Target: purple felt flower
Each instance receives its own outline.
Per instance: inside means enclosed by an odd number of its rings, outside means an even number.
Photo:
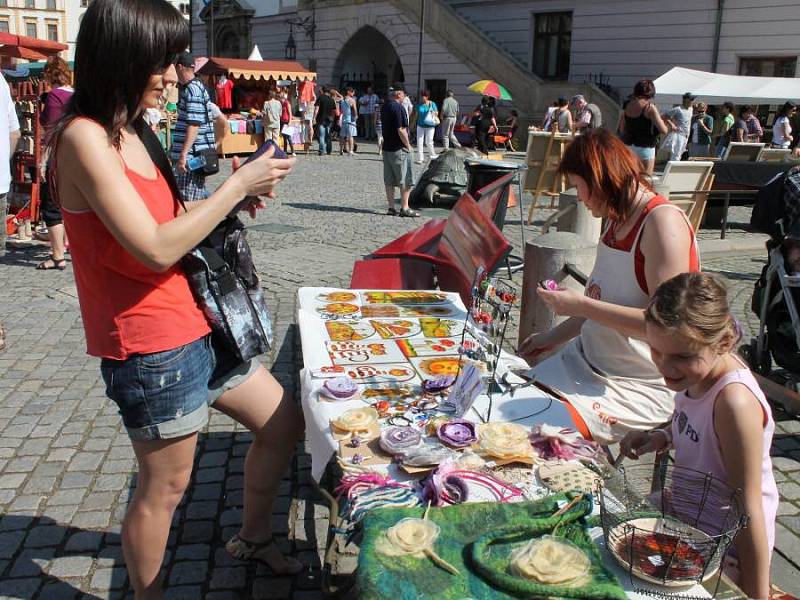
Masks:
[[[422,387],[425,392],[436,393],[448,388],[455,382],[455,377],[451,375],[446,375],[428,379],[427,379],[422,382]]]
[[[437,432],[437,436],[442,442],[452,447],[461,448],[469,446],[477,441],[475,425],[469,421],[461,419],[456,419],[439,425]]]
[[[395,426],[387,428],[382,431],[379,443],[381,448],[386,452],[392,455],[400,454],[403,449],[419,446],[422,437],[419,430],[410,426],[404,427],[399,427]]]

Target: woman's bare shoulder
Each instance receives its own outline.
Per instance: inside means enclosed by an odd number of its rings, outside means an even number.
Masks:
[[[67,150],[76,151],[85,150],[89,148],[93,149],[108,148],[111,146],[106,130],[97,122],[87,119],[78,118],[69,123],[65,128],[61,134],[59,142],[59,150]]]

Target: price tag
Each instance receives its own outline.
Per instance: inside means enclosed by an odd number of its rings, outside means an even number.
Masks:
[[[474,364],[468,362],[464,364],[458,377],[452,387],[446,403],[455,408],[455,416],[459,418],[463,417],[471,407],[477,397],[486,391],[486,385],[482,378],[480,369]]]

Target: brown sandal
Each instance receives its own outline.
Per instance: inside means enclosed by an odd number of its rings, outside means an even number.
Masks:
[[[225,547],[227,552],[233,557],[242,561],[254,561],[263,564],[270,572],[274,576],[296,575],[305,569],[304,564],[292,557],[283,556],[277,548],[275,549],[283,558],[286,564],[286,568],[278,570],[262,556],[258,556],[261,551],[276,544],[274,536],[272,536],[265,541],[256,543],[245,540],[237,534],[227,542]]]

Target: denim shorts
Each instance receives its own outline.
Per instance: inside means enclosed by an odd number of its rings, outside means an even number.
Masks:
[[[645,161],[650,160],[655,158],[655,147],[642,147],[634,145],[629,145],[628,147],[640,160]]]
[[[210,335],[174,349],[154,353],[133,355],[124,360],[102,359],[101,371],[106,387],[106,395],[116,403],[130,438],[139,441],[176,438],[199,431],[208,423],[209,408],[222,394],[244,382],[260,365],[256,358],[241,364],[212,347]]]

